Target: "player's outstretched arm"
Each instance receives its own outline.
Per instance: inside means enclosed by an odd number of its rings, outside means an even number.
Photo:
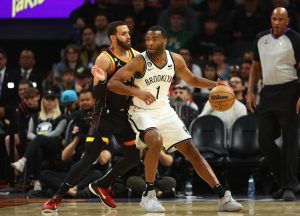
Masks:
[[[142,100],[146,102],[144,103],[150,104],[154,102],[155,101],[155,97],[150,93],[137,88],[133,86],[128,86],[124,84],[126,81],[131,79],[136,73],[140,73],[140,74],[144,73],[144,61],[141,56],[137,56],[131,60],[124,66],[117,71],[112,77],[109,81],[107,85],[107,88],[111,91],[121,95],[126,95],[140,98]]]
[[[205,78],[194,75],[187,67],[187,66],[184,60],[181,55],[174,53],[172,53],[172,56],[175,62],[176,67],[175,71],[177,76],[184,80],[187,84],[198,88],[212,88],[223,83],[219,82],[221,81],[216,82],[209,80]]]

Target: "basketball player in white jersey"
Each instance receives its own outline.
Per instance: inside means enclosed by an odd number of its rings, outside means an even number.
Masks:
[[[220,198],[219,207],[219,211],[238,211],[242,209],[242,205],[236,202],[232,197],[230,191],[226,191],[219,182],[217,178],[209,165],[192,143],[191,136],[178,116],[169,103],[168,95],[170,86],[173,78],[175,74],[181,78],[189,85],[200,88],[212,88],[223,83],[219,82],[215,82],[196,76],[188,69],[184,60],[179,54],[172,53],[165,49],[167,42],[167,37],[164,29],[160,26],[153,26],[148,31],[146,37],[146,42],[147,50],[140,55],[130,61],[113,76],[108,83],[108,89],[111,91],[121,95],[133,96],[132,104],[129,109],[128,113],[130,122],[137,135],[137,140],[143,140],[138,144],[144,143],[147,148],[147,152],[144,160],[145,166],[146,189],[142,197],[141,205],[145,210],[153,212],[160,212],[165,211],[164,207],[158,202],[153,186],[159,158],[159,152],[163,146],[168,152],[177,150],[185,156],[190,161],[200,177],[202,177],[217,194]],[[134,86],[127,86],[123,83],[134,75]]]

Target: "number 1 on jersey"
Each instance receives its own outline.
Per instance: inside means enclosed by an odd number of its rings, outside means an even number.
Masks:
[[[160,86],[159,86],[155,89],[157,89],[156,99],[158,99],[160,88]]]

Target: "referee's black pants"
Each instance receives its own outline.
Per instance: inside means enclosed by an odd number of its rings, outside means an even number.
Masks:
[[[262,90],[260,103],[257,110],[259,114],[259,134],[258,138],[259,144],[267,159],[270,163],[273,172],[279,184],[282,189],[290,189],[295,191],[299,189],[299,182],[297,178],[297,157],[298,153],[297,144],[298,139],[297,136],[297,126],[298,118],[296,112],[296,104],[299,97],[298,92],[298,87],[296,81],[286,83],[277,85],[265,86]],[[282,134],[283,143],[281,147],[279,147],[275,144],[275,140]]]

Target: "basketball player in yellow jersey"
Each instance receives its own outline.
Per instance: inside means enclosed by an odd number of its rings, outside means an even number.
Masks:
[[[164,207],[158,202],[155,193],[153,186],[159,157],[159,153],[162,147],[169,151],[177,150],[185,156],[190,161],[200,177],[202,177],[217,194],[220,198],[219,205],[219,211],[238,211],[242,209],[242,205],[236,202],[232,197],[230,191],[226,191],[220,183],[209,165],[192,143],[191,136],[176,113],[169,104],[168,97],[168,91],[175,74],[181,78],[189,85],[200,88],[212,88],[218,85],[223,85],[220,81],[214,82],[207,79],[195,76],[187,67],[185,62],[179,54],[172,53],[165,49],[167,42],[167,37],[164,29],[160,26],[153,26],[148,31],[146,35],[146,44],[147,50],[140,55],[130,61],[113,76],[108,83],[108,89],[118,94],[124,95],[133,96],[132,104],[128,112],[129,116],[129,120],[138,137],[142,141],[136,144],[144,143],[148,149],[144,160],[145,166],[145,176],[147,185],[140,204],[145,210],[153,212],[160,211],[165,211]],[[134,83],[135,87],[124,85],[124,81],[128,80],[131,76],[135,76]]]
[[[116,208],[116,204],[111,195],[110,183],[140,163],[140,151],[136,148],[135,143],[136,136],[128,121],[127,114],[129,101],[127,96],[116,94],[107,90],[107,82],[114,73],[123,66],[138,53],[131,48],[131,44],[129,30],[124,21],[115,21],[109,24],[107,32],[112,44],[108,49],[100,54],[96,60],[96,64],[92,68],[94,87],[93,92],[96,102],[90,125],[88,136],[86,137],[85,152],[81,160],[74,164],[63,183],[53,197],[46,202],[43,206],[43,213],[55,212],[60,204],[63,196],[69,189],[76,185],[79,179],[82,175],[97,159],[104,146],[108,143],[108,139],[113,135],[121,146],[124,155],[104,177],[94,182],[89,185],[89,190],[94,194],[100,198],[104,205],[112,208]]]

